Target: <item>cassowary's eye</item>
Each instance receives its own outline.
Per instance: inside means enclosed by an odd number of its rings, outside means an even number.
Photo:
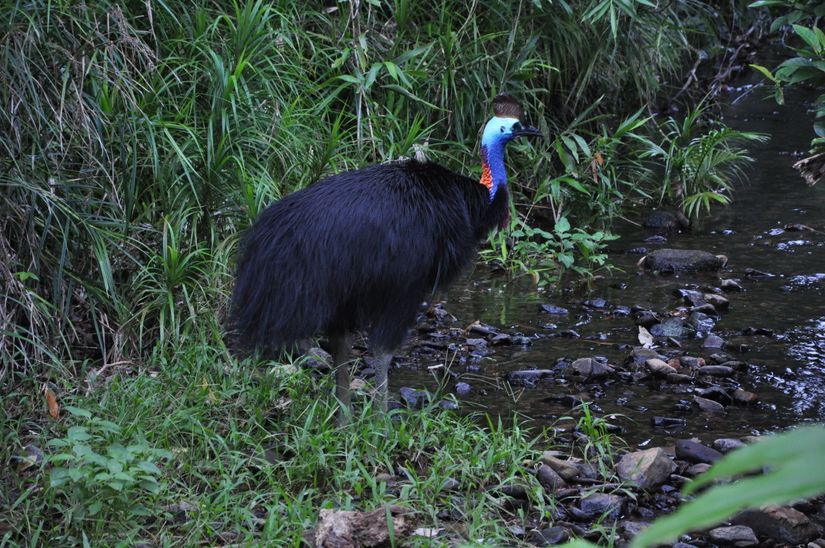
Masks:
[[[500,132],[503,133],[504,133],[505,129],[505,126],[501,126],[500,128]]]

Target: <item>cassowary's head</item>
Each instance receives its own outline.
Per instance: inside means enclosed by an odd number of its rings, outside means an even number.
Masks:
[[[510,94],[500,94],[493,101],[494,116],[485,126],[482,137],[482,145],[491,148],[501,147],[516,137],[525,136],[540,136],[541,134],[538,129],[523,122],[523,112],[519,103]]]

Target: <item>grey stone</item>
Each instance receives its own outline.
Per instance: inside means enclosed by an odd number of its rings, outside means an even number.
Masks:
[[[561,544],[568,541],[570,537],[569,532],[564,528],[559,526],[555,526],[544,529],[532,531],[529,536],[529,541],[536,546],[548,546]]]
[[[563,307],[553,305],[549,304],[544,304],[540,306],[544,312],[552,315],[569,315],[569,310]]]
[[[533,386],[541,380],[555,375],[555,371],[547,369],[536,369],[534,370],[527,370],[513,371],[506,374],[506,380],[512,384],[516,384],[529,386]]]
[[[625,454],[616,465],[616,474],[624,481],[635,482],[641,489],[650,490],[664,483],[676,467],[665,451],[659,447]]]
[[[756,394],[740,389],[736,389],[733,393],[733,400],[738,403],[747,405],[756,403],[760,400]]]
[[[312,347],[304,355],[301,361],[301,366],[324,373],[331,372],[333,360],[331,355],[324,350],[318,347]]]
[[[579,375],[584,377],[587,379],[597,379],[606,377],[615,372],[611,366],[591,358],[581,358],[576,360],[571,364],[571,368]]]
[[[654,358],[664,360],[665,358],[655,351],[651,349],[640,347],[636,347],[631,351],[630,358],[638,365],[644,364],[646,360]]]
[[[722,404],[712,400],[698,396],[694,396],[693,401],[698,406],[701,411],[709,413],[721,414],[725,414],[725,408]]]
[[[728,299],[721,295],[716,294],[712,293],[706,293],[704,296],[705,301],[713,306],[717,310],[721,312],[728,310],[730,304]]]
[[[471,387],[468,383],[460,382],[455,384],[455,393],[460,396],[467,396],[471,391]]]
[[[697,250],[669,249],[660,249],[648,254],[645,259],[644,266],[648,269],[665,272],[694,271],[716,271],[723,267],[727,260],[722,256],[717,256],[705,251]]]
[[[703,343],[703,348],[709,348],[716,349],[724,347],[724,339],[714,334],[709,334],[705,339]]]
[[[682,320],[678,318],[670,318],[659,324],[653,325],[650,329],[651,336],[660,337],[669,337],[680,338],[686,336],[686,331],[685,326]]]
[[[746,510],[734,517],[733,521],[735,524],[749,526],[759,537],[768,537],[777,541],[795,545],[808,542],[818,537],[817,527],[802,513],[792,508],[783,506],[768,506],[763,508]]]
[[[723,291],[730,292],[739,292],[743,291],[743,287],[741,285],[737,280],[733,279],[722,279],[720,283],[721,283],[721,287]]]
[[[421,391],[408,387],[401,387],[399,390],[399,395],[403,402],[408,408],[415,409],[422,409],[426,403],[430,402],[430,395],[425,391]]]
[[[732,368],[727,366],[721,365],[707,365],[698,369],[698,374],[703,375],[707,375],[721,377],[727,377],[732,376],[734,372]]]
[[[704,333],[710,332],[715,326],[715,321],[705,313],[693,310],[688,319],[688,324],[695,330]]]
[[[656,358],[646,360],[645,364],[649,371],[657,375],[664,376],[677,373],[676,369],[672,367],[663,360]]]
[[[706,365],[704,358],[698,357],[683,356],[679,358],[679,360],[683,367],[692,368],[698,368]]]
[[[548,451],[543,453],[540,459],[541,462],[551,467],[562,478],[567,481],[573,480],[580,476],[581,472],[575,464],[569,461],[561,460]]]
[[[585,514],[591,517],[604,516],[610,519],[617,519],[621,514],[625,499],[621,496],[613,494],[601,493],[595,493],[582,499],[579,504],[579,509]]]
[[[714,449],[692,440],[677,440],[675,446],[676,458],[695,463],[707,463],[711,464],[721,458],[722,454]]]
[[[551,467],[546,464],[542,464],[539,468],[536,475],[539,482],[547,493],[551,494],[558,490],[567,486],[565,480]]]
[[[620,529],[627,537],[632,538],[636,536],[643,530],[649,526],[649,522],[630,521],[626,521],[621,524]]]
[[[750,527],[739,525],[734,526],[718,527],[709,531],[709,536],[712,541],[717,543],[739,547],[753,546],[758,544],[758,540],[754,532]]]
[[[737,439],[731,438],[720,438],[713,441],[713,447],[719,451],[724,454],[744,446],[747,444]]]
[[[691,477],[695,477],[700,475],[710,469],[711,465],[706,463],[698,463],[691,466],[686,470],[686,474]]]

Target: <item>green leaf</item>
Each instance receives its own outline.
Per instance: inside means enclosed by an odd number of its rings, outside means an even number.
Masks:
[[[570,223],[566,217],[562,217],[555,223],[555,232],[560,233],[565,233],[569,231],[571,227]]]
[[[770,70],[763,66],[754,64],[750,64],[749,66],[754,69],[761,73],[770,80],[776,84],[777,80],[773,73]]]
[[[820,44],[818,37],[815,31],[800,25],[792,25],[797,35],[801,37],[809,46],[814,52],[819,53],[822,49],[823,44]]]
[[[70,413],[75,416],[86,418],[91,418],[92,414],[87,410],[83,409],[73,406],[68,405],[63,408]]]
[[[88,432],[87,428],[79,426],[73,426],[68,429],[67,433],[67,437],[71,442],[86,441],[92,438]]]

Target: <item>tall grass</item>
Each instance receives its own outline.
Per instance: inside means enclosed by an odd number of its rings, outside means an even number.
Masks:
[[[614,124],[606,114],[640,106],[658,96],[712,29],[715,7],[694,1],[655,7],[645,2],[614,4],[605,0],[549,3],[493,0],[439,3],[406,1],[324,3],[192,0],[188,2],[116,3],[32,2],[7,5],[0,12],[0,250],[3,305],[0,309],[0,382],[8,382],[14,372],[47,372],[40,365],[68,367],[67,357],[114,364],[139,357],[188,333],[205,311],[223,314],[235,237],[266,204],[329,173],[421,152],[466,172],[477,169],[474,148],[490,97],[504,89],[525,98],[531,117],[553,135],[580,134],[598,143]],[[554,205],[584,212],[590,202],[611,209],[633,185],[620,182],[617,160],[607,165],[590,193],[559,186]],[[543,179],[565,175],[564,154],[577,154],[562,140],[563,155],[530,154],[513,186],[529,201],[545,191]],[[606,154],[611,145],[598,150],[582,149],[579,165],[592,165],[592,153]]]

